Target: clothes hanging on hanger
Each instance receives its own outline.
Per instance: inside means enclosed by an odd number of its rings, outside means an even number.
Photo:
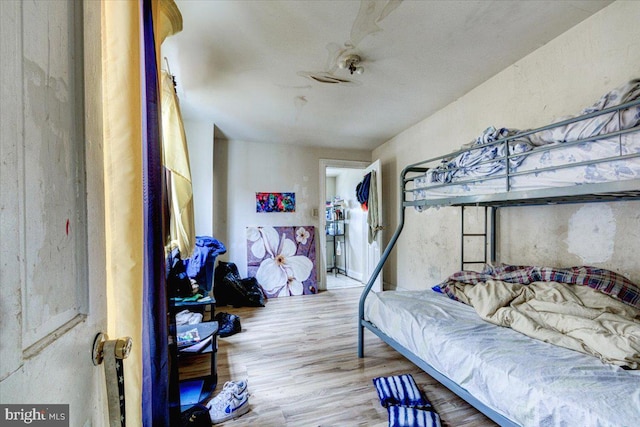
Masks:
[[[367,205],[368,203],[368,209],[367,222],[369,227],[368,238],[369,244],[372,244],[376,239],[378,231],[382,229],[382,225],[380,224],[379,207],[376,173],[375,171],[371,171],[369,175],[370,183],[369,187]]]
[[[370,189],[371,176],[371,172],[365,175],[363,181],[359,183],[356,188],[356,197],[358,201],[361,205],[364,211],[367,211],[368,207],[368,201]]]

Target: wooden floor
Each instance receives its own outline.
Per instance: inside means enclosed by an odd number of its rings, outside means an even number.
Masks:
[[[442,386],[371,333],[365,331],[365,358],[357,358],[357,302],[362,288],[348,288],[321,292],[316,295],[272,299],[262,308],[233,308],[229,306],[217,307],[216,312],[222,311],[239,315],[243,329],[241,333],[225,338],[219,338],[218,363],[219,384],[214,396],[227,380],[248,379],[250,411],[237,419],[228,421],[219,425],[236,427],[253,426],[269,427],[290,426],[353,426],[382,427],[388,425],[387,413],[380,403],[372,383],[374,377],[410,373],[440,415],[444,427],[483,427],[497,425]],[[184,374],[196,373],[201,367],[207,369],[205,361],[182,369]]]

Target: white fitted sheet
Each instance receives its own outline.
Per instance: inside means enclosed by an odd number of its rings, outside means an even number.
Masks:
[[[524,426],[632,427],[640,425],[640,370],[631,371],[603,363],[597,358],[529,338],[517,332],[490,324],[481,320],[472,308],[431,290],[419,291],[388,291],[377,293],[371,292],[366,300],[365,317],[381,330],[497,412]]]

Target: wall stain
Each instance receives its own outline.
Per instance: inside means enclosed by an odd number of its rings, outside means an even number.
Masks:
[[[566,244],[567,242],[567,251],[577,256],[586,264],[604,262],[611,260],[614,252],[614,244],[616,232],[616,222],[614,214],[610,206],[603,204],[586,205],[573,214],[569,220]],[[594,226],[594,220],[599,221]]]
[[[82,140],[78,138],[78,111],[75,99],[76,90],[75,75],[72,65],[62,60],[55,68],[60,76],[53,76],[50,64],[46,70],[27,57],[23,57],[23,77],[25,92],[25,168],[27,172],[25,180],[27,226],[26,231],[27,241],[26,256],[29,260],[27,287],[28,307],[38,307],[38,309],[28,309],[24,316],[26,331],[33,332],[48,329],[50,320],[58,315],[77,308],[76,297],[79,272],[83,270],[78,263],[80,259],[77,255],[78,229],[71,229],[71,221],[81,216],[83,203],[79,202],[82,192],[78,184],[84,181],[80,176],[82,156]]]

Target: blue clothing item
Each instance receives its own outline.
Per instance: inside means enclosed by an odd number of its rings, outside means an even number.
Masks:
[[[207,292],[211,291],[213,284],[213,274],[216,257],[227,252],[226,248],[224,244],[213,237],[209,236],[196,236],[195,248],[191,257],[183,261],[188,277],[194,279],[201,289]]]
[[[363,181],[358,184],[356,188],[356,196],[359,203],[363,204],[367,202],[369,197],[369,192],[371,176],[371,173],[367,173],[364,177]]]
[[[430,409],[431,405],[416,384],[410,373],[401,375],[385,377],[378,377],[373,379],[374,385],[378,393],[382,406],[387,407],[392,405],[396,405],[424,409]]]
[[[418,409],[409,407],[397,406],[388,406],[389,422],[389,427],[440,427],[441,425],[439,415],[432,411]]]

